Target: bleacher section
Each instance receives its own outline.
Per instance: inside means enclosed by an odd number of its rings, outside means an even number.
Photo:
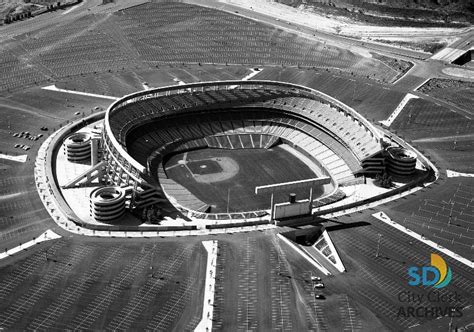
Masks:
[[[208,147],[226,149],[261,148],[271,148],[280,138],[302,149],[315,158],[323,165],[338,182],[350,181],[354,178],[354,174],[361,170],[357,159],[346,149],[329,135],[312,126],[307,133],[299,130],[305,125],[299,120],[284,118],[271,118],[266,121],[249,119],[250,117],[263,118],[266,112],[249,113],[246,121],[235,120],[235,116],[245,116],[247,113],[228,113],[228,120],[222,123],[210,114],[206,115],[206,122],[199,121],[195,124],[188,124],[178,127],[172,127],[166,119],[157,124],[148,124],[149,128],[139,127],[140,136],[130,135],[127,145],[130,154],[143,165],[150,164],[149,157],[156,150],[170,142],[181,142],[179,151]],[[195,133],[205,132],[196,139]],[[155,172],[150,168],[151,173]]]
[[[347,153],[348,148],[355,154],[359,162],[379,152],[380,145],[366,128],[360,122],[326,103],[299,96],[278,96],[276,92],[264,90],[232,89],[190,93],[186,95],[186,102],[180,102],[182,98],[175,95],[171,97],[165,96],[158,99],[149,99],[136,103],[124,106],[121,111],[113,115],[113,122],[117,128],[112,128],[117,134],[119,141],[123,144],[129,130],[138,122],[145,122],[160,117],[164,117],[190,111],[199,112],[212,106],[226,107],[267,108],[284,110],[311,120],[313,124],[301,123],[301,131],[311,131],[315,126],[326,129],[331,135],[340,139],[346,146],[339,152]],[[222,120],[219,124],[221,128],[202,126],[203,136],[210,136],[217,132],[228,133],[233,132],[232,123]],[[269,132],[269,134],[276,136],[287,134],[284,130],[280,131]],[[232,142],[221,141],[223,147],[233,148]],[[170,133],[170,137],[176,139],[182,139],[178,132]],[[203,99],[208,104],[202,104]],[[238,129],[244,126],[238,124]],[[199,132],[193,132],[201,137]],[[236,145],[241,144],[235,140]],[[287,122],[294,127],[292,122]]]
[[[158,169],[158,176],[159,180],[164,192],[170,197],[171,203],[177,203],[193,211],[202,212],[206,211],[209,207],[209,205],[200,200],[190,192],[184,187],[178,183],[167,177],[163,169],[162,164]],[[172,201],[173,199],[177,201],[175,202]]]

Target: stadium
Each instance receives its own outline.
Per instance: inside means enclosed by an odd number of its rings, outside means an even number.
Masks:
[[[473,16],[464,2],[336,0],[318,1],[187,0],[183,1],[137,0],[104,1],[0,0],[0,275],[0,330],[300,331],[471,331],[473,326],[474,174],[472,31]]]
[[[258,81],[246,82],[231,81],[189,85],[166,89],[152,90],[125,97],[112,105],[106,116],[104,128],[104,140],[107,151],[105,158],[112,159],[110,155],[123,157],[124,163],[116,165],[112,179],[116,179],[115,185],[127,184],[136,187],[143,183],[151,183],[150,178],[162,184],[164,191],[169,193],[179,191],[179,187],[173,188],[172,184],[167,184],[162,163],[168,153],[204,148],[231,149],[259,149],[273,147],[281,138],[312,157],[317,156],[317,162],[321,165],[323,174],[318,176],[329,175],[334,183],[343,184],[355,179],[355,174],[362,172],[361,162],[380,152],[381,146],[376,130],[364,119],[353,110],[329,97],[306,88],[282,83]]]
[[[432,168],[429,162],[417,168],[417,154],[408,150],[407,145],[383,136],[372,124],[350,107],[323,93],[303,86],[281,82],[252,80],[196,83],[141,91],[119,99],[110,106],[105,113],[103,122],[94,122],[95,133],[79,132],[86,127],[72,124],[74,132],[64,129],[62,134],[67,161],[57,163],[56,169],[61,169],[60,164],[90,164],[91,168],[73,177],[74,171],[68,170],[69,178],[61,187],[67,204],[67,190],[96,182],[100,187],[82,194],[84,199],[90,198],[91,218],[68,218],[78,224],[94,228],[98,221],[102,230],[107,224],[125,225],[127,230],[132,230],[127,224],[135,216],[159,215],[163,219],[205,220],[216,228],[227,219],[237,226],[239,220],[247,225],[267,222],[311,220],[322,209],[331,208],[333,203],[340,203],[332,212],[345,210],[345,188],[364,184],[369,177],[389,171],[391,175],[404,179],[406,183],[392,192],[386,191],[382,197],[370,197],[371,202],[409,190],[428,177]],[[404,152],[410,155],[409,162],[393,157]],[[140,219],[150,225],[150,218]],[[115,225],[110,230],[121,230]],[[56,148],[53,143],[51,156]]]

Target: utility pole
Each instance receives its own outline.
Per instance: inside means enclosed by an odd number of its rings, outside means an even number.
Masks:
[[[448,221],[448,225],[450,225],[452,220],[452,214],[454,205],[454,201],[451,201],[451,206],[450,213]]]
[[[377,248],[375,257],[379,257],[380,245],[382,234],[379,233],[378,236],[379,236],[378,239]]]
[[[229,209],[230,195],[230,187],[228,188],[227,201],[227,213],[229,213]]]

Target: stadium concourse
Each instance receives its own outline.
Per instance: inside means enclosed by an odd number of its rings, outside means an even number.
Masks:
[[[439,331],[472,329],[474,292],[473,265],[474,216],[472,78],[470,63],[458,65],[453,57],[469,50],[473,28],[371,28],[370,34],[396,36],[415,30],[417,42],[442,34],[449,47],[435,54],[371,40],[363,30],[360,39],[318,29],[316,15],[300,7],[281,12],[282,5],[270,0],[253,6],[250,1],[158,1],[126,0],[103,4],[103,0],[89,0],[63,10],[59,9],[0,26],[0,242],[0,330],[350,331]],[[443,288],[413,284],[409,270],[433,270],[441,257],[452,280]],[[351,24],[325,17],[344,33],[352,34]]]

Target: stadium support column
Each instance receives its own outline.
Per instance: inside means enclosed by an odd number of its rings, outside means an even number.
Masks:
[[[271,196],[271,209],[270,213],[271,219],[270,221],[274,221],[274,194],[272,191]],[[275,224],[276,226],[276,222],[275,220]]]
[[[313,187],[310,187],[309,200],[309,209],[311,215],[312,210],[313,194]]]
[[[99,157],[98,148],[99,138],[95,137],[91,139],[91,166],[95,166],[98,162]]]

